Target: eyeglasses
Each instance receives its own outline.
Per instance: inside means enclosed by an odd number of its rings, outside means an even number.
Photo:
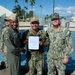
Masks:
[[[30,24],[39,24],[39,22],[33,22]]]

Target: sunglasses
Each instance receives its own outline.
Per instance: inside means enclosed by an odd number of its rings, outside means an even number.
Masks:
[[[59,18],[56,18],[52,19],[52,21],[57,20],[59,20]]]

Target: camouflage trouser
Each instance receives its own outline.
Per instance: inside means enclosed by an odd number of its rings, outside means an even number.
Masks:
[[[43,59],[38,60],[34,60],[30,59],[29,64],[29,75],[36,75],[35,72],[35,68],[37,71],[37,75],[42,75],[43,67]]]
[[[4,52],[4,57],[6,69],[8,67],[7,64],[7,59],[6,55],[7,57],[7,52]]]
[[[58,75],[65,75],[65,66],[62,62],[62,59],[58,59],[56,60],[52,59],[48,59],[47,61],[48,65],[48,75],[56,75],[56,70],[57,70]],[[56,69],[55,69],[55,68],[56,68]]]

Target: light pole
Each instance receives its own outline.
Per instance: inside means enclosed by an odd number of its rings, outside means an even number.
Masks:
[[[54,13],[55,1],[56,0],[53,0],[53,3],[52,7],[53,13]]]

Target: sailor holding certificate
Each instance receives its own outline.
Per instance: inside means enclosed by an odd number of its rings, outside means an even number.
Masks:
[[[49,39],[47,34],[46,31],[40,29],[39,26],[39,22],[38,18],[34,17],[32,19],[31,17],[30,26],[31,24],[31,29],[30,29],[23,33],[22,40],[22,46],[28,45],[27,48],[31,55],[30,54],[30,58],[28,62],[29,66],[29,75],[35,75],[35,68],[37,71],[37,75],[42,75],[42,70],[44,62],[44,46],[48,45],[49,43]]]

